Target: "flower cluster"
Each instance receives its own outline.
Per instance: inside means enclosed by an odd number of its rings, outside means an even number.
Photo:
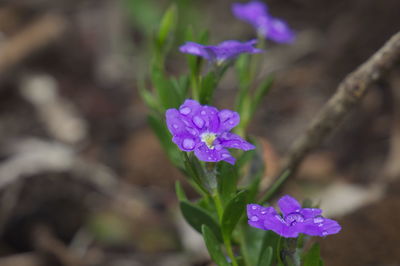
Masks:
[[[235,16],[239,19],[245,21],[249,23],[256,29],[258,33],[265,38],[268,38],[276,42],[281,43],[289,43],[293,41],[295,36],[293,32],[289,27],[283,20],[273,17],[268,13],[268,9],[266,5],[259,1],[253,1],[245,4],[236,3],[232,5],[232,11]]]
[[[247,207],[248,222],[250,226],[265,230],[271,230],[280,235],[286,238],[296,238],[300,232],[301,233],[313,236],[325,236],[338,233],[341,229],[341,226],[335,221],[321,216],[322,210],[317,208],[302,208],[298,201],[287,195],[281,198],[278,202],[278,205],[283,215],[278,214],[276,210],[272,207],[264,207],[257,204],[249,204]]]
[[[223,110],[219,111],[217,108],[210,106],[203,106],[194,100],[188,99],[180,106],[179,110],[174,108],[166,110],[166,120],[168,128],[173,136],[172,140],[181,150],[189,152],[193,151],[199,160],[210,162],[226,161],[231,164],[235,164],[235,159],[226,148],[232,148],[241,149],[247,151],[255,148],[255,146],[246,141],[239,136],[229,131],[239,124],[240,118],[238,113],[230,110]]]
[[[203,45],[192,42],[188,42],[180,47],[180,51],[184,53],[188,53],[202,57],[209,61],[213,63],[221,64],[226,61],[234,59],[239,55],[243,53],[249,53],[253,54],[262,52],[262,50],[254,47],[257,42],[256,40],[252,40],[244,43],[237,41],[233,40],[229,40],[221,43],[215,46],[207,45]]]

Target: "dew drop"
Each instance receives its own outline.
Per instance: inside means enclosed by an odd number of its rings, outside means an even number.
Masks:
[[[213,158],[209,156],[208,159],[209,160],[211,160]]]
[[[203,111],[201,111],[201,115],[206,115],[206,113],[203,109]]]
[[[179,126],[177,124],[173,124],[173,128],[177,129]]]
[[[230,157],[230,155],[226,153],[225,153],[221,155],[223,157],[221,158],[226,158]]]
[[[317,217],[313,219],[313,222],[316,223],[321,223],[325,220],[321,217]]]
[[[216,146],[215,144],[215,149],[218,151],[222,149],[223,148],[222,145],[218,144]]]
[[[328,232],[327,231],[323,231],[322,234],[324,236],[328,235]]]
[[[260,221],[258,220],[260,219],[256,216],[252,216],[250,220],[254,222]]]
[[[185,138],[187,139],[184,139],[182,144],[183,148],[190,150],[194,148],[195,144],[194,140],[189,138]]]
[[[234,123],[234,121],[230,120],[229,123],[231,125],[235,124]]]
[[[196,115],[193,119],[193,123],[199,128],[202,128],[204,126],[205,122],[201,117],[197,116]]]
[[[180,109],[180,113],[184,115],[186,115],[190,113],[191,111],[192,110],[188,107],[184,107]]]
[[[262,213],[260,214],[264,214],[263,215],[267,213],[268,212],[264,210],[260,212]]]
[[[257,209],[257,206],[254,205],[253,207],[252,205],[252,209],[255,210]]]

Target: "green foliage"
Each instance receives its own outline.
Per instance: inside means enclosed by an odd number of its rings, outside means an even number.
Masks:
[[[192,203],[183,200],[180,204],[181,211],[186,221],[196,230],[201,233],[201,229],[204,224],[209,227],[215,237],[222,243],[222,237],[220,228],[217,222],[208,212]]]
[[[245,190],[238,192],[229,202],[225,208],[224,212],[223,213],[221,224],[221,228],[223,236],[226,239],[230,239],[232,232],[237,224],[239,220],[243,215],[246,208],[247,200],[247,196],[248,192]]]
[[[207,248],[212,259],[216,262],[218,266],[228,266],[230,265],[227,261],[221,249],[220,244],[217,240],[216,236],[215,235],[211,229],[205,225],[203,225],[201,229],[204,240]]]
[[[307,253],[305,253],[302,260],[303,260],[303,265],[306,266],[323,266],[323,262],[320,256],[320,247],[318,243],[314,243]]]

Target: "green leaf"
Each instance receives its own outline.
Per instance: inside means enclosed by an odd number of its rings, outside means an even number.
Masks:
[[[213,217],[206,212],[206,211],[192,203],[184,201],[183,200],[180,204],[181,211],[184,217],[189,224],[196,230],[201,233],[201,229],[203,225],[205,225],[210,228],[213,233],[220,242],[222,242],[222,238],[221,233],[219,226]]]
[[[270,246],[269,246],[265,249],[261,250],[261,252],[258,263],[258,266],[270,266],[272,264],[273,254],[273,248]]]
[[[173,86],[170,81],[170,80],[166,78],[161,66],[157,65],[153,65],[153,66],[151,70],[151,81],[156,90],[159,102],[164,110],[171,108],[178,107],[180,103],[179,100],[179,95],[177,95],[175,89],[174,91]]]
[[[230,265],[227,261],[224,254],[221,249],[220,244],[217,240],[216,237],[213,232],[208,226],[204,225],[203,224],[201,230],[207,248],[210,255],[213,261],[219,266],[228,266]]]
[[[175,183],[175,189],[177,197],[179,201],[188,201],[187,197],[184,191],[180,182],[180,181],[177,180]]]
[[[321,258],[320,255],[320,248],[319,243],[314,243],[312,247],[309,250],[303,257],[303,265],[308,266],[320,266],[322,262],[323,263]]]
[[[225,209],[222,217],[221,226],[222,233],[225,239],[230,239],[233,230],[240,219],[245,212],[246,208],[247,200],[247,192],[248,191],[245,190],[238,192],[234,198],[228,203]]]
[[[160,26],[158,33],[157,39],[159,47],[162,48],[166,45],[166,43],[168,36],[172,34],[175,30],[177,22],[177,8],[175,4],[172,4],[167,10],[164,15],[161,21]]]
[[[216,72],[211,71],[202,79],[201,83],[200,96],[200,103],[203,104],[210,104],[212,96],[217,84],[218,84],[218,80],[219,80],[215,73]]]
[[[236,166],[225,162],[220,162],[217,166],[217,176],[218,188],[218,192],[224,205],[235,195],[236,191],[237,182],[239,178],[239,177]]]
[[[147,106],[153,110],[157,111],[161,111],[160,110],[157,100],[149,90],[147,90],[143,84],[139,84],[138,86],[139,88],[139,92],[142,99],[146,104]]]

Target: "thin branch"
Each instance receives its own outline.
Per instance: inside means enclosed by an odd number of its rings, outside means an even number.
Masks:
[[[346,77],[340,84],[336,92],[322,109],[316,117],[311,123],[306,132],[296,139],[285,160],[281,171],[277,178],[285,176],[285,180],[293,175],[298,166],[309,152],[320,145],[332,132],[336,128],[343,119],[360,101],[365,94],[369,86],[374,82],[381,78],[382,74],[393,67],[400,58],[400,31],[392,36],[390,40],[364,63]],[[271,195],[268,190],[262,199],[263,203],[268,200],[267,195]],[[288,172],[291,174],[283,175]],[[285,182],[280,182],[281,185]]]

